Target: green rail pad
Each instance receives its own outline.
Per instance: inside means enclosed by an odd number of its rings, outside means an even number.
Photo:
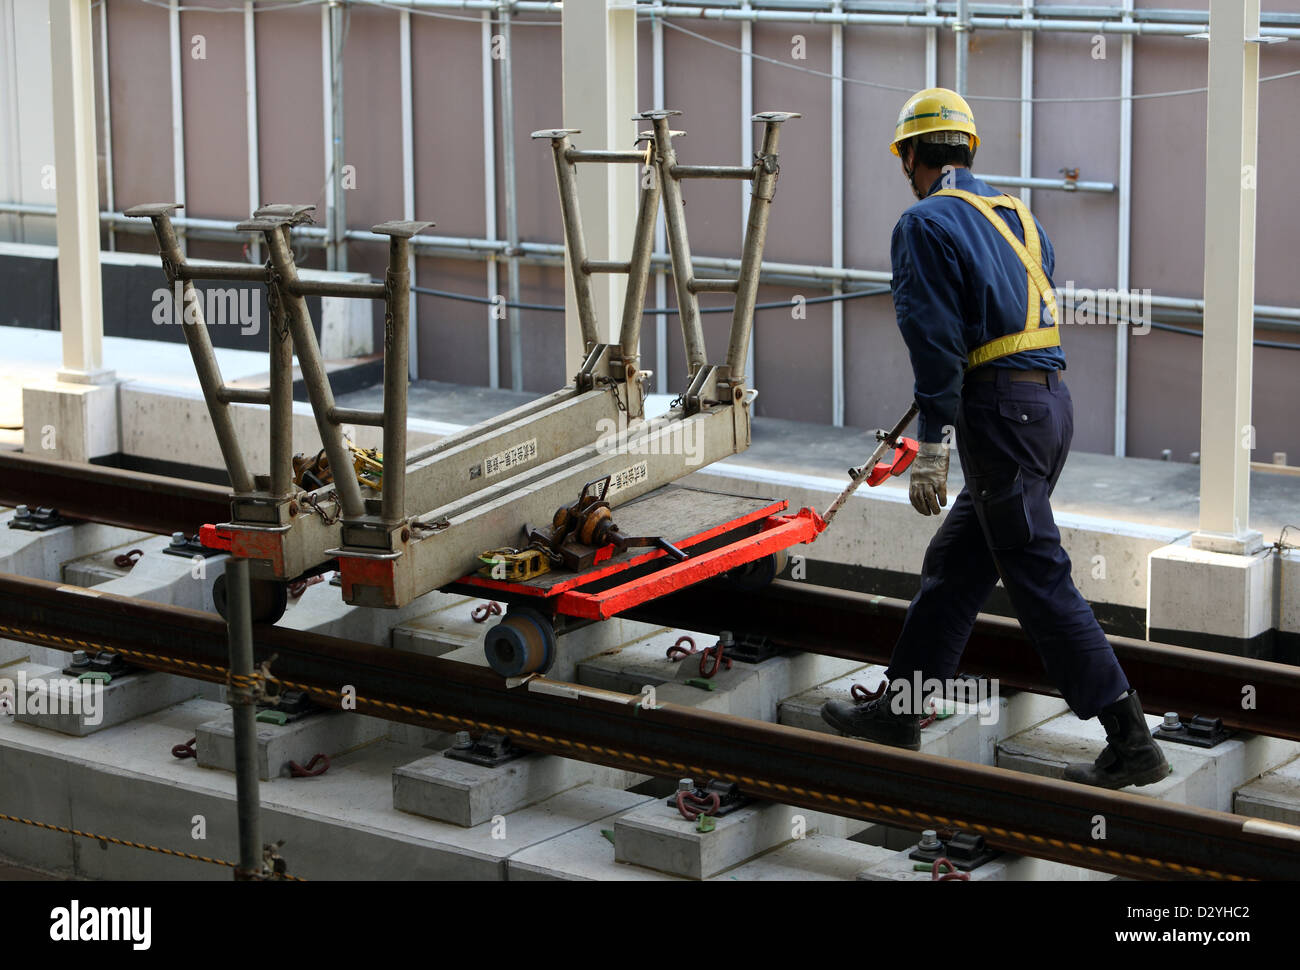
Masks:
[[[613,845],[615,842],[615,832],[611,829],[601,829],[600,834]]]
[[[702,677],[694,677],[683,682],[687,685],[711,691],[717,689],[712,681]]]
[[[81,674],[77,677],[78,683],[93,682],[98,682],[106,685],[110,683],[112,678],[109,673],[98,671],[94,671]]]
[[[701,833],[706,833],[714,831],[716,827],[716,821],[713,816],[705,815],[699,815],[697,822],[696,830]]]
[[[274,724],[280,726],[284,726],[288,721],[288,715],[283,712],[271,710],[263,710],[256,715],[255,719],[257,722]]]

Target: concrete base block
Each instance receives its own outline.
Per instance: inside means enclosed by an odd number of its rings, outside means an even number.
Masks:
[[[616,822],[606,819],[582,827],[525,849],[511,856],[507,864],[507,880],[512,882],[551,881],[585,881],[662,882],[684,881],[681,877],[617,861],[614,848],[603,833],[612,831]],[[658,800],[642,798],[640,805],[644,806]]]
[[[256,726],[259,776],[262,780],[289,776],[289,761],[295,761],[305,766],[315,754],[322,753],[333,759],[336,755],[354,750],[385,736],[385,721],[345,711],[315,713],[284,725],[258,722]],[[233,716],[228,710],[224,716],[198,726],[196,746],[199,766],[233,772],[235,767]]]
[[[216,579],[223,574],[227,555],[210,557],[169,555],[163,551],[169,547],[170,540],[164,537],[152,536],[146,539],[126,544],[65,564],[63,571],[65,582],[77,585],[94,586],[98,591],[209,612],[216,613],[212,592]],[[128,552],[134,547],[143,551],[140,557],[129,570],[112,564],[112,560],[116,555]]]
[[[861,668],[861,663],[807,653],[793,653],[771,658],[758,664],[735,663],[730,670],[720,670],[711,678],[712,692],[685,682],[700,679],[700,659],[693,655],[680,660],[667,660],[666,652],[681,636],[690,635],[699,649],[709,648],[716,641],[715,637],[675,630],[666,630],[617,649],[606,651],[585,660],[578,666],[578,681],[584,685],[633,694],[639,694],[644,686],[655,686],[658,694],[663,697],[660,685],[685,685],[687,690],[718,694],[726,699],[722,703],[710,704],[707,708],[759,720],[776,721],[782,700],[818,684]]]
[[[284,840],[283,852],[292,874],[313,880],[504,880],[507,861],[519,852],[594,823],[610,828],[614,817],[648,801],[644,796],[588,786],[570,790],[540,804],[469,829],[410,816],[392,809],[388,780],[394,768],[419,756],[420,750],[381,741],[335,759],[328,774],[312,779],[274,779],[261,785],[262,831],[267,841]],[[194,736],[199,725],[218,717],[221,707],[209,701],[191,701],[88,738],[74,739],[0,719],[0,777],[4,777],[6,812],[89,832],[230,860],[238,859],[233,775],[200,769],[193,761],[172,758],[170,746]],[[230,869],[119,845],[102,848],[95,841],[18,824],[0,825],[0,856],[77,879],[125,879],[230,880]],[[194,838],[199,817],[205,822],[204,839]]]
[[[31,578],[52,581],[63,581],[62,568],[65,562],[134,542],[156,538],[145,533],[92,523],[63,526],[43,532],[33,532],[8,528],[15,515],[14,509],[2,509],[0,513],[0,571]]]
[[[475,623],[472,618],[473,609],[488,602],[463,596],[434,592],[418,599],[417,603],[429,604],[423,612],[412,614],[391,629],[391,644],[396,649],[432,656],[443,656],[455,650],[477,647],[481,653],[484,632],[488,626],[500,621],[495,616],[485,623]]]
[[[116,382],[91,384],[58,381],[24,386],[23,393],[24,452],[62,460],[82,462],[121,451],[118,414],[118,387]]]
[[[1300,759],[1296,759],[1264,775],[1257,780],[1238,789],[1235,794],[1233,810],[1236,814],[1277,821],[1300,826]]]
[[[643,781],[647,776],[549,755],[529,754],[495,768],[452,759],[439,753],[398,768],[393,772],[393,805],[397,810],[462,826],[470,827],[539,802],[582,784],[625,790]]]
[[[307,587],[299,598],[290,599],[284,617],[276,624],[283,627],[382,646],[410,647],[409,641],[399,645],[394,627],[422,616],[450,601],[474,602],[461,597],[454,597],[435,591],[418,598],[405,606],[395,610],[374,609],[351,606],[343,601],[338,588],[324,582]]]
[[[19,702],[13,715],[16,722],[77,737],[84,737],[195,697],[201,685],[192,679],[149,671],[134,672],[114,679],[107,685],[79,684],[76,678],[63,674],[59,667],[28,667],[21,672],[16,697]]]
[[[522,851],[509,859],[507,878],[511,881],[683,881],[681,877],[618,861],[613,847],[601,831],[609,831],[609,822],[597,822]],[[792,842],[745,863],[710,877],[709,881],[820,881],[853,880],[857,872],[892,855],[889,851],[821,834],[816,834]]]
[[[1213,748],[1204,749],[1182,744],[1160,742],[1173,771],[1165,780],[1139,788],[1124,789],[1163,800],[1223,811],[1232,811],[1234,791],[1247,782],[1300,754],[1300,743],[1261,736],[1240,733]],[[1066,763],[1092,762],[1104,746],[1104,730],[1096,719],[1081,723],[1073,714],[1066,714],[1000,743],[998,747],[998,766],[1050,777],[1062,777]],[[1147,724],[1153,728],[1160,723],[1159,717],[1147,716]]]
[[[797,822],[795,816],[809,814],[800,809],[776,804],[754,804],[716,819],[714,831],[702,833],[697,830],[697,823],[688,821],[661,800],[619,818],[614,827],[616,860],[691,879],[705,879],[745,862],[808,831],[806,825]]]
[[[1191,536],[1153,552],[1149,559],[1148,637],[1154,640],[1202,648],[1242,656],[1271,658],[1272,648],[1269,632],[1273,624],[1274,572],[1278,565],[1276,556],[1271,551],[1261,555],[1236,555],[1193,547]]]
[[[952,715],[934,722],[921,732],[922,751],[929,754],[986,764],[995,764],[997,744],[1003,738],[1058,715],[1068,707],[1058,697],[1011,691],[989,699],[989,706],[983,709],[977,704],[951,702]],[[780,703],[779,720],[782,724],[827,733],[836,733],[820,716],[821,706],[829,699],[848,699],[854,682],[874,690],[883,679],[885,667],[877,665],[864,666]]]

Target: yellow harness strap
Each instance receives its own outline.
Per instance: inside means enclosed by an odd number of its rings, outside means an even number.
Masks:
[[[986,198],[964,190],[943,189],[933,194],[952,196],[963,199],[983,214],[1012,248],[1026,269],[1028,286],[1026,319],[1023,330],[996,338],[969,352],[967,370],[996,359],[1027,350],[1060,346],[1058,309],[1054,293],[1041,266],[1041,244],[1035,221],[1026,206],[1017,198],[1005,195],[998,197]],[[994,212],[994,207],[1010,207],[1017,213],[1025,232],[1025,244],[1020,242],[1005,221]],[[1045,300],[1054,326],[1040,329],[1041,305]]]

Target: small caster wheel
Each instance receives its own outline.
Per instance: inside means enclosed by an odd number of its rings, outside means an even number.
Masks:
[[[282,617],[287,607],[287,584],[274,580],[250,579],[250,608],[252,623],[274,624]],[[224,573],[215,580],[213,588],[214,604],[219,615],[228,621],[226,577]]]
[[[788,551],[783,549],[731,570],[725,574],[728,584],[739,592],[756,592],[765,588],[785,570],[788,564]]]
[[[525,607],[511,607],[502,621],[487,631],[484,641],[485,653],[490,667],[502,677],[518,677],[533,673],[543,673],[554,664],[556,649],[556,637],[552,621],[538,611]]]

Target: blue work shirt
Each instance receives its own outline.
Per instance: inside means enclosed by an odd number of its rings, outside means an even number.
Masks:
[[[943,441],[945,426],[954,426],[969,352],[1000,336],[1023,331],[1027,310],[1027,271],[1009,244],[975,207],[958,197],[933,195],[945,186],[987,197],[1002,195],[963,168],[954,168],[949,187],[937,178],[926,197],[904,211],[894,229],[891,242],[892,288],[898,326],[908,348],[915,377],[915,399],[919,408],[919,441]],[[1001,357],[981,366],[1014,369],[1065,370],[1065,356],[1060,345]],[[1042,267],[1050,283],[1054,268],[1054,250],[1046,233],[1036,219],[1041,245]],[[995,209],[1022,243],[1025,233],[1014,210],[1002,206]],[[1041,327],[1054,325],[1044,303]]]

